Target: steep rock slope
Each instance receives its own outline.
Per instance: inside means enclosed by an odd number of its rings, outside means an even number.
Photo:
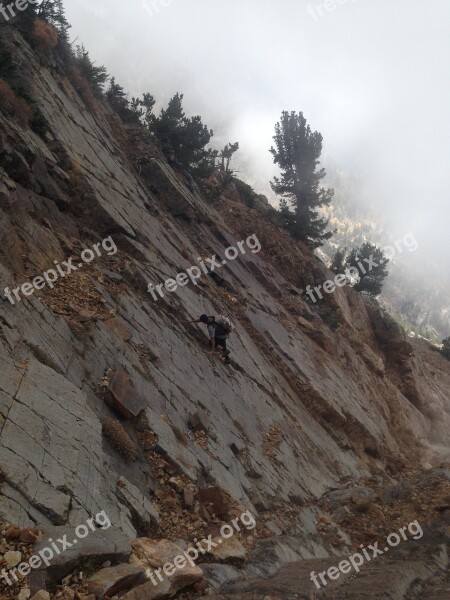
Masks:
[[[0,302],[0,461],[3,482],[0,488],[0,511],[5,520],[24,526],[36,523],[77,525],[100,510],[107,510],[112,523],[128,535],[157,526],[160,519],[153,499],[159,485],[139,436],[151,432],[158,454],[200,488],[215,484],[256,513],[282,504],[308,504],[345,481],[397,472],[407,465],[430,466],[449,459],[450,377],[448,362],[423,343],[411,342],[377,305],[348,289],[338,290],[326,303],[342,326],[334,330],[329,319],[311,308],[299,295],[305,283],[321,283],[331,275],[310,252],[292,245],[290,259],[274,252],[276,229],[237,200],[224,197],[219,211],[206,202],[188,176],[173,171],[157,148],[136,138],[135,149],[145,151],[145,166],[136,165],[125,150],[131,135],[103,105],[92,115],[57,64],[38,56],[11,31],[1,32],[52,131],[43,139],[0,113],[0,275],[4,285],[14,288],[73,256],[78,265],[81,251],[111,235],[119,250],[114,256],[105,254],[58,281],[53,289],[46,289],[12,305],[9,301]],[[248,252],[223,267],[215,277],[206,277],[156,301],[147,291],[147,283],[160,283],[193,265],[197,257],[224,256],[225,249],[255,233],[263,246],[260,253]],[[231,312],[238,328],[231,341],[232,361],[230,367],[207,355],[205,331],[183,322],[204,312],[211,314]],[[101,418],[119,416],[136,448],[137,460],[127,464],[102,435]],[[188,427],[189,417],[201,408],[208,433],[199,441]]]

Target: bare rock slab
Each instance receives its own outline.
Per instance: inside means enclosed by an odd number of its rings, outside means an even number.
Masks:
[[[139,515],[140,518],[143,524],[147,525],[150,530],[158,530],[159,520],[159,514],[148,499],[139,491],[140,490],[125,478],[121,478],[125,485],[120,487],[117,492],[117,496],[122,500],[124,504],[128,506],[133,513]]]
[[[219,589],[224,584],[239,578],[242,577],[242,572],[230,565],[209,563],[202,563],[201,568],[209,586],[215,590]]]
[[[49,560],[49,566],[44,565],[38,570],[31,573],[37,577],[44,572],[46,578],[58,583],[76,568],[81,561],[88,561],[92,564],[98,564],[99,568],[106,561],[113,563],[122,563],[127,562],[131,554],[131,549],[128,538],[121,530],[111,527],[107,529],[97,529],[82,539],[76,535],[76,528],[66,527],[55,527],[51,526],[44,529],[44,539],[33,548],[35,554],[52,547],[49,539],[53,540],[61,551],[59,555],[53,552],[54,556]],[[63,550],[64,540],[67,547]]]

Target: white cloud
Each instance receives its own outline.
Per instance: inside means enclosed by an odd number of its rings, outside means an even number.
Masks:
[[[448,244],[448,158],[450,86],[445,67],[450,51],[450,38],[447,30],[450,14],[450,4],[439,0],[361,0],[343,3],[316,23],[308,12],[308,5],[320,4],[314,0],[172,0],[152,17],[139,0],[64,0],[73,29],[98,62],[106,65],[122,85],[133,94],[150,91],[162,106],[176,90],[184,93],[186,111],[202,115],[204,121],[215,130],[219,141],[239,141],[241,145],[241,168],[248,170],[248,178],[267,193],[269,177],[274,171],[268,150],[272,143],[273,127],[282,110],[302,110],[313,128],[324,135],[324,156],[346,171],[362,174],[379,199],[385,213],[395,221],[413,222],[422,229],[430,245]]]

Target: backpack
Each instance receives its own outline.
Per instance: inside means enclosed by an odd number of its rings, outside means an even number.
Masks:
[[[215,318],[215,323],[224,328],[228,333],[232,333],[235,329],[234,325],[230,319],[230,318],[224,315],[220,315]]]

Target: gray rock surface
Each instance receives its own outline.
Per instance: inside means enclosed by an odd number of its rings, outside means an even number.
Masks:
[[[297,295],[304,282],[330,276],[323,264],[298,248],[298,273],[294,286],[267,255],[246,253],[222,268],[219,282],[209,276],[156,300],[147,292],[147,283],[159,284],[196,264],[196,257],[220,256],[239,240],[213,206],[205,201],[187,176],[172,169],[157,148],[152,146],[149,166],[140,173],[124,152],[117,119],[101,102],[96,115],[90,113],[70,82],[42,63],[12,29],[2,28],[0,35],[14,50],[16,61],[51,129],[51,137],[45,140],[6,117],[0,106],[0,280],[13,289],[111,235],[119,251],[101,257],[45,290],[15,302],[0,300],[0,465],[5,477],[0,487],[0,517],[26,527],[36,523],[74,528],[105,509],[114,528],[134,537],[140,527],[159,521],[149,493],[157,484],[137,440],[136,416],[144,416],[157,438],[157,452],[200,487],[219,486],[253,512],[279,504],[311,504],[327,492],[374,474],[385,474],[386,467],[413,459],[426,468],[450,460],[450,373],[448,362],[425,342],[408,340],[399,327],[373,302],[347,288],[337,290],[331,300],[342,326],[336,331]],[[303,539],[288,543],[281,535],[264,560],[253,562],[253,574],[262,577],[295,560],[328,558],[328,551],[313,532],[313,509],[305,508]],[[207,355],[207,334],[202,326],[185,324],[185,319],[231,311],[237,328],[230,339],[231,366]],[[130,417],[122,423],[137,449],[137,461],[128,464],[102,436],[101,417],[118,415]],[[429,567],[407,559],[401,574],[386,577],[386,599],[408,584],[416,571],[425,580]],[[123,386],[108,406],[100,383],[118,369],[129,375],[133,399]],[[200,410],[209,418],[207,450],[187,436],[189,417]],[[273,427],[281,431],[280,443],[266,452],[267,436]],[[286,307],[285,299],[295,297],[300,307],[296,313]]]
[[[83,563],[100,568],[105,561],[110,561],[114,564],[127,562],[131,554],[131,547],[127,536],[119,529],[111,527],[106,529],[99,528],[94,531],[88,530],[88,535],[76,528],[51,526],[45,527],[43,540],[34,546],[34,551],[36,555],[45,550],[44,555],[49,558],[49,565],[44,564],[36,571],[32,571],[32,577],[40,578],[43,572],[46,579],[58,583],[77,567],[82,567]],[[51,545],[54,541],[60,553]],[[49,550],[54,552],[51,559]]]
[[[210,589],[217,590],[223,585],[241,577],[242,577],[242,572],[230,565],[210,563],[205,563],[200,565]]]

